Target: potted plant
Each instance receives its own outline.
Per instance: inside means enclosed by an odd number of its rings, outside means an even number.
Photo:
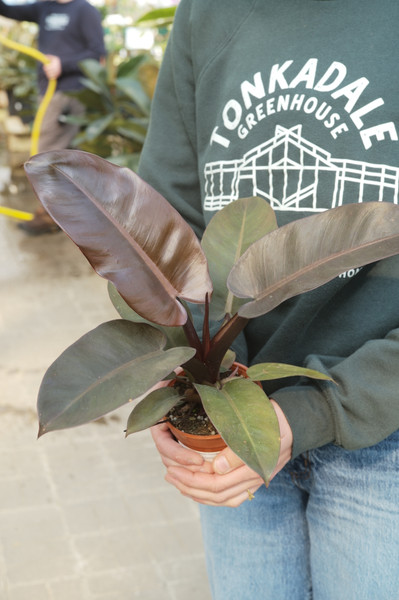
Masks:
[[[145,53],[128,58],[116,65],[112,54],[104,65],[93,59],[86,59],[78,63],[84,76],[81,80],[84,86],[81,90],[68,92],[68,95],[76,98],[84,105],[85,111],[82,116],[62,115],[63,122],[79,125],[80,130],[73,142],[73,147],[99,155],[115,163],[136,170],[141,149],[147,131],[153,91],[159,68],[156,63]]]
[[[294,366],[270,363],[250,366],[243,377],[238,371],[231,348],[249,320],[267,313],[287,299],[322,285],[344,271],[399,253],[399,207],[389,203],[351,204],[297,220],[278,229],[274,212],[265,200],[256,197],[237,200],[214,215],[205,232],[201,244],[190,227],[163,197],[132,172],[91,154],[76,150],[62,150],[36,155],[25,164],[27,176],[38,197],[52,217],[79,247],[98,274],[111,281],[110,296],[122,319],[106,322],[85,335],[62,353],[45,374],[38,397],[39,434],[88,423],[134,399],[139,399],[128,420],[127,434],[150,427],[181,406],[203,409],[226,443],[268,483],[279,454],[279,428],[271,403],[257,382],[268,379],[297,376],[325,378],[325,385],[335,385],[324,374]],[[198,304],[203,306],[203,315],[199,317]]]

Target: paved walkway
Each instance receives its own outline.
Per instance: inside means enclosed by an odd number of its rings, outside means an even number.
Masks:
[[[93,273],[83,257],[63,232],[32,239],[16,228],[16,221],[0,216],[0,600],[210,600],[200,537],[197,507],[164,482],[162,466],[147,432],[124,438],[123,431],[129,410],[118,412],[116,416],[73,430],[49,434],[37,440],[36,395],[44,371],[61,351],[85,332],[103,321],[118,317],[107,297],[105,282]],[[13,187],[14,195],[0,192],[0,203],[24,210],[33,209],[33,198],[20,180]]]

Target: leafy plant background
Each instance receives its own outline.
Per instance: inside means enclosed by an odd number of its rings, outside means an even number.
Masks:
[[[72,142],[73,147],[90,152],[132,169],[136,169],[141,150],[147,130],[149,119],[152,95],[158,71],[158,65],[144,53],[136,57],[126,59],[116,66],[108,60],[106,65],[100,65],[97,61],[87,60],[80,63],[85,76],[83,80],[85,86],[81,91],[68,93],[79,99],[85,107],[85,114],[80,118],[65,116],[64,121],[78,123],[82,129]]]
[[[148,126],[152,98],[162,57],[173,22],[176,6],[161,8],[152,8],[140,15],[140,9],[129,1],[120,0],[117,4],[109,3],[101,7],[107,52],[106,62],[103,66],[92,60],[81,62],[84,89],[70,94],[79,99],[85,107],[85,115],[79,119],[65,115],[63,121],[78,123],[81,129],[71,145],[75,148],[84,150],[105,158],[117,164],[136,169]],[[0,55],[0,89],[6,90],[9,96],[10,114],[15,114],[14,106],[18,107],[17,113],[25,123],[32,123],[37,107],[36,61],[25,54],[2,47]],[[30,23],[20,23],[2,19],[0,29],[2,33],[29,47],[36,47],[37,25]],[[127,50],[125,40],[126,28],[133,26],[152,30],[154,42],[150,50]]]
[[[91,60],[83,61],[81,67],[84,73],[84,89],[74,94],[84,105],[86,109],[85,114],[80,121],[70,117],[65,117],[66,121],[79,123],[81,130],[73,142],[73,148],[87,151],[107,159],[119,165],[136,170],[148,126],[152,99],[162,57],[173,22],[176,6],[153,9],[140,16],[133,24],[138,27],[151,29],[154,33],[154,44],[151,50],[128,54],[126,50],[123,38],[115,29],[106,28],[106,39],[109,52],[105,66]]]
[[[32,122],[35,114],[37,103],[37,94],[36,61],[30,56],[4,46],[0,46],[0,89],[7,92],[9,103],[9,113],[12,115],[18,115],[26,123]],[[28,23],[18,23],[11,21],[6,22],[3,20],[5,24],[0,30],[8,38],[23,44],[29,47],[36,47],[35,39],[37,30],[36,26]]]

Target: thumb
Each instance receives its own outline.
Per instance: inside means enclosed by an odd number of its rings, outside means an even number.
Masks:
[[[213,468],[216,473],[221,474],[225,474],[240,466],[244,464],[242,460],[228,447],[221,452],[220,452],[213,462]]]

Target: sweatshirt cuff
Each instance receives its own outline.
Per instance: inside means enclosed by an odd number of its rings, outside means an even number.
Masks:
[[[293,446],[292,459],[307,451],[335,441],[333,416],[329,406],[324,397],[319,394],[310,386],[292,386],[294,387],[280,389],[271,395],[273,399],[278,403],[287,419],[293,432]]]

